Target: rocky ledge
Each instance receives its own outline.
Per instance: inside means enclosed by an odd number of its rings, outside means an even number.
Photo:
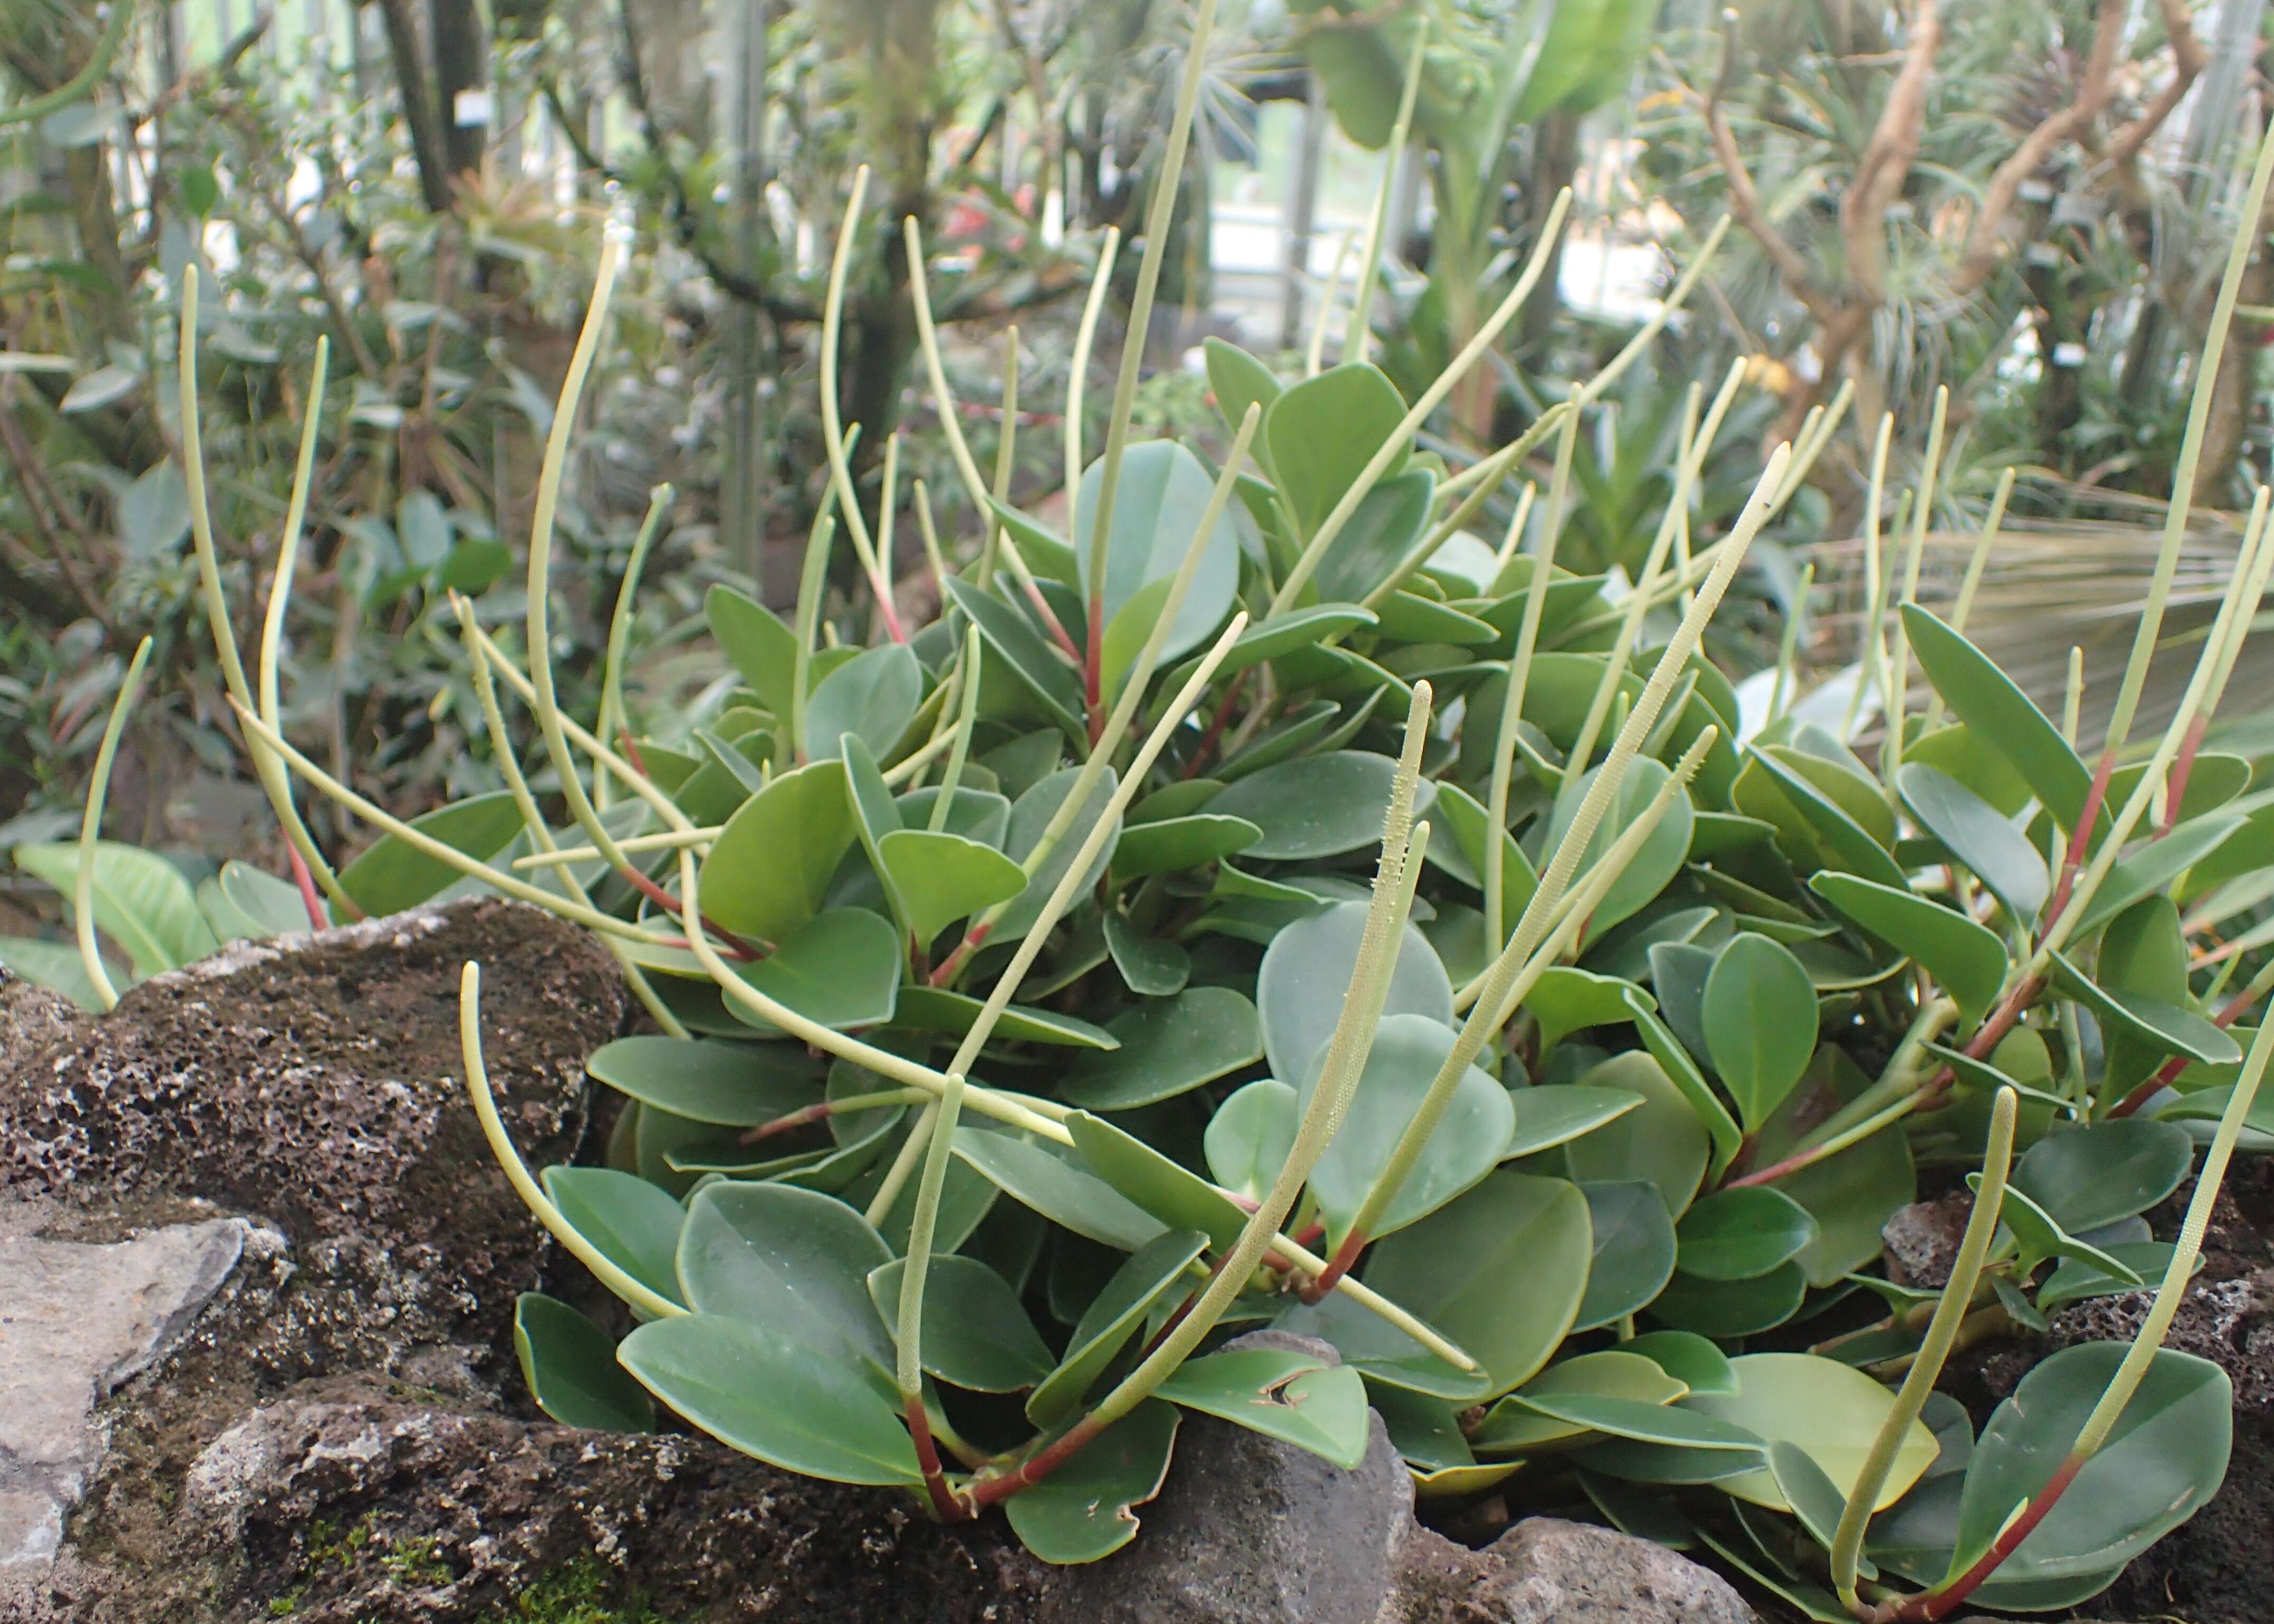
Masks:
[[[520,906],[483,900],[244,948],[132,989],[112,1015],[94,1019],[0,972],[0,1624],[237,1624],[284,1618],[337,1624],[663,1624],[770,1619],[820,1624],[1740,1624],[1754,1615],[1721,1578],[1655,1545],[1592,1526],[1533,1518],[1473,1552],[1415,1523],[1409,1480],[1382,1434],[1356,1473],[1206,1417],[1189,1421],[1143,1539],[1091,1568],[1050,1570],[1024,1554],[996,1522],[943,1529],[907,1498],[792,1478],[695,1436],[584,1433],[536,1417],[523,1395],[509,1339],[514,1296],[538,1283],[576,1297],[591,1289],[543,1243],[492,1164],[460,1088],[456,986],[466,959],[485,964],[485,1046],[507,1121],[533,1164],[568,1158],[584,1135],[583,1056],[619,1029],[625,1003],[611,959],[583,934]]]

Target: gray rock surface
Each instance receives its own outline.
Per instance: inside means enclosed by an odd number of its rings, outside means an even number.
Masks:
[[[76,1504],[101,1456],[103,1441],[93,1412],[97,1401],[173,1350],[189,1323],[219,1289],[241,1256],[248,1226],[240,1219],[163,1227],[126,1241],[101,1244],[48,1241],[26,1236],[0,1236],[0,1568],[45,1568],[60,1544],[64,1515]]]
[[[1537,1516],[1517,1523],[1481,1553],[1498,1568],[1471,1591],[1464,1618],[1474,1624],[1756,1624],[1756,1615],[1729,1584],[1717,1575],[1651,1541],[1595,1526]]]

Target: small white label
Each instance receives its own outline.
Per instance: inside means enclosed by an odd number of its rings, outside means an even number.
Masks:
[[[2042,179],[2032,178],[2022,182],[2017,190],[2017,195],[2021,199],[2033,203],[2042,203],[2052,199],[2055,191],[2051,184]]]
[[[2087,358],[2087,350],[2083,344],[2071,340],[2056,344],[2051,354],[2052,365],[2060,368],[2075,368],[2082,365]]]
[[[491,122],[493,108],[492,94],[486,88],[475,87],[460,90],[456,94],[453,104],[454,121],[458,127],[486,126]]]
[[[2040,241],[2029,244],[2024,252],[2024,259],[2029,265],[2040,267],[2059,266],[2064,257],[2061,251],[2053,244]]]

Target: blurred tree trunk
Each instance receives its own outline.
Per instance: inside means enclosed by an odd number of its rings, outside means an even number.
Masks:
[[[429,25],[433,49],[436,109],[447,175],[452,179],[481,168],[492,120],[486,93],[489,87],[489,52],[477,0],[429,0]]]
[[[442,115],[434,100],[417,22],[408,0],[376,0],[385,24],[390,57],[407,125],[410,130],[422,199],[431,214],[451,212],[450,164],[442,129]]]
[[[2260,355],[2270,336],[2270,323],[2238,315],[2231,328],[2213,387],[2202,449],[2202,477],[2198,487],[2212,501],[2220,500],[2236,476],[2255,389]],[[2274,194],[2270,194],[2266,207],[2255,225],[2239,228],[2253,231],[2255,253],[2241,279],[2239,303],[2263,309],[2274,303],[2274,250],[2268,246],[2267,233],[2274,229]]]
[[[1560,109],[1544,116],[1535,131],[1532,171],[1526,195],[1537,241],[1537,230],[1559,192],[1572,182],[1577,171],[1578,117]],[[1534,351],[1547,340],[1561,308],[1559,280],[1562,253],[1569,233],[1560,233],[1551,247],[1539,282],[1525,303],[1521,318],[1521,344],[1527,352]]]

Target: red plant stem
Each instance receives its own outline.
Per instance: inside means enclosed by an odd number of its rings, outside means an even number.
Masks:
[[[310,872],[297,848],[288,845],[287,852],[295,882],[313,930],[321,930],[328,928],[330,922]]]
[[[1102,589],[1089,601],[1086,635],[1086,650],[1082,662],[1089,742],[1095,746],[1102,735],[1105,721],[1102,689],[1103,641],[1104,613]]]
[[[1349,1271],[1365,1247],[1367,1237],[1354,1228],[1344,1239],[1322,1272],[1301,1289],[1299,1297],[1306,1304],[1314,1304],[1322,1299]]]
[[[1093,1440],[1103,1431],[1092,1412],[1081,1419],[1053,1442],[1034,1454],[1012,1470],[995,1476],[984,1476],[974,1480],[968,1490],[967,1501],[973,1511],[982,1510],[1038,1483]]]
[[[810,1106],[795,1109],[778,1117],[747,1129],[740,1135],[738,1143],[748,1146],[825,1120],[838,1112],[834,1101],[822,1101]]]
[[[871,575],[869,583],[877,600],[878,609],[888,635],[892,642],[905,644],[908,638],[893,605],[889,587],[881,575]]]
[[[2053,1508],[2086,1462],[2073,1454],[2067,1457],[2014,1522],[2000,1533],[1989,1550],[1963,1573],[1935,1590],[1881,1606],[1871,1614],[1871,1624],[1931,1624],[1954,1612],[2000,1567]]]
[[[1248,674],[1249,667],[1235,674],[1227,687],[1223,698],[1182,775],[1183,778],[1189,779],[1198,776],[1201,767],[1222,737],[1234,712],[1240,692]]]
[[[968,1520],[972,1511],[960,1500],[947,1481],[920,1394],[905,1396],[905,1413],[915,1451],[933,1508],[944,1522]]]
[[[651,900],[676,914],[683,913],[683,905],[652,880],[632,867],[627,866],[619,871],[625,879]],[[706,930],[719,940],[725,956],[747,962],[757,960],[764,956],[757,947],[725,929],[705,916],[700,920]]]
[[[1036,586],[1028,581],[1024,587],[1028,599],[1048,632],[1069,661],[1079,667],[1084,664],[1081,652]]]
[[[648,778],[649,775],[636,742],[627,727],[620,727],[619,737],[622,753],[628,762],[644,780]]]
[[[2075,877],[2090,848],[2090,838],[2105,801],[2114,763],[2114,751],[2105,749],[2097,765],[2088,794],[2069,843],[2056,887],[2040,918],[2047,929],[2058,920],[2069,900]]]
[[[2165,815],[2158,823],[2155,838],[2159,839],[2169,834],[2176,823],[2193,766],[2208,726],[2210,717],[2199,712],[2191,721],[2167,778]]]
[[[2177,1055],[2167,1061],[2157,1072],[2133,1090],[2109,1112],[2110,1120],[2128,1116],[2141,1109],[2161,1090],[2173,1083],[2187,1068],[2189,1056]],[[2214,1024],[2223,1028],[2232,1025],[2247,1010],[2253,1000],[2248,989],[2227,1003],[2214,1017]]]
[[[991,931],[991,927],[983,923],[973,927],[945,961],[930,974],[929,983],[935,988],[949,984],[968,959],[985,942]]]

